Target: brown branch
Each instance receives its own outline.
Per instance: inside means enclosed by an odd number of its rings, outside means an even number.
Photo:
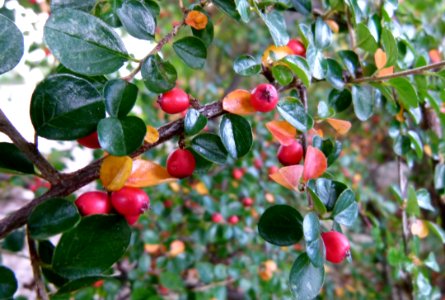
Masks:
[[[35,241],[31,238],[28,227],[27,230],[27,239],[29,251],[34,279],[37,299],[42,300],[49,300],[48,294],[47,294],[40,269],[40,259],[38,255],[35,243]]]
[[[56,184],[62,180],[62,176],[42,155],[38,150],[35,144],[29,143],[18,131],[9,120],[0,108],[0,131],[6,134],[24,155],[29,158],[41,173],[44,178],[49,181],[52,185]]]

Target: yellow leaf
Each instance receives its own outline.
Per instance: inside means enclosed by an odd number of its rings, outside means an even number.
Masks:
[[[204,13],[194,10],[193,10],[188,13],[188,14],[185,21],[186,24],[197,30],[202,30],[206,28],[208,22],[208,18],[207,17]]]
[[[239,89],[233,91],[226,95],[222,101],[224,110],[238,115],[247,115],[252,114],[256,112],[252,105],[250,99],[251,95],[250,91]]]
[[[179,240],[174,240],[170,245],[168,255],[172,257],[175,257],[185,252],[185,245],[183,241]]]
[[[378,48],[374,55],[374,58],[377,69],[381,69],[386,65],[387,61],[387,56],[385,52],[380,48]]]
[[[144,244],[144,251],[150,254],[152,254],[156,253],[161,249],[161,245],[159,244]]]
[[[337,22],[331,19],[327,19],[329,20],[325,20],[325,23],[329,26],[332,31],[332,32],[337,33],[339,32],[339,26]]]
[[[134,187],[146,187],[153,186],[168,182],[178,180],[170,176],[167,170],[163,167],[151,161],[139,159],[133,162],[133,168],[130,176],[127,180],[125,186]]]
[[[144,138],[144,141],[150,144],[156,143],[159,139],[159,133],[157,129],[151,126],[147,126],[147,132]]]
[[[193,185],[193,188],[198,194],[203,195],[208,195],[209,192],[207,188],[203,182],[201,181],[200,181]]]
[[[120,157],[112,156],[107,156],[103,161],[100,170],[100,178],[104,187],[109,191],[116,191],[121,189],[125,184],[131,173],[133,162],[131,158],[127,156]]]
[[[429,232],[429,230],[426,224],[421,220],[417,220],[411,224],[411,232],[412,234],[417,236],[422,239],[428,236]]]
[[[274,63],[272,62],[277,61],[289,55],[293,55],[293,51],[287,46],[280,46],[270,45],[264,52],[262,58],[262,62],[264,65],[268,65]]]
[[[272,136],[283,145],[290,145],[295,139],[296,133],[297,135],[297,130],[290,124],[286,121],[278,120],[274,121],[271,121],[266,123],[266,125],[267,129],[271,132]]]
[[[341,120],[332,118],[328,118],[327,121],[334,129],[337,133],[341,135],[345,135],[350,129],[351,127],[351,123],[348,121]]]

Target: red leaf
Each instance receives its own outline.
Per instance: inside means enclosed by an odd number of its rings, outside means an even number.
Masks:
[[[309,179],[314,179],[319,177],[326,171],[327,167],[327,160],[322,151],[312,146],[308,146],[306,154],[304,164],[303,179],[306,183]]]

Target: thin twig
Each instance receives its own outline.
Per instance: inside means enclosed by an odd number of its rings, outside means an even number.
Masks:
[[[48,294],[47,294],[40,269],[40,259],[38,255],[35,243],[35,241],[31,238],[28,227],[26,231],[27,233],[27,239],[33,274],[35,283],[37,299],[42,300],[49,300]]]
[[[210,283],[210,284],[193,288],[192,291],[196,292],[200,292],[205,291],[211,289],[215,287],[221,286],[225,286],[229,284],[234,282],[235,280],[234,278],[230,278],[222,281]]]

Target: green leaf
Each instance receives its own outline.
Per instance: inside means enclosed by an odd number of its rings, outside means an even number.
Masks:
[[[360,121],[365,121],[370,118],[373,114],[374,104],[375,100],[373,88],[369,86],[362,86],[354,85],[352,88],[352,101],[354,106],[354,110],[355,114]]]
[[[117,14],[124,27],[128,32],[131,35],[137,38],[147,40],[152,40],[154,36],[156,27],[156,21],[151,11],[145,4],[135,0],[126,0],[121,7],[117,9]]]
[[[146,126],[143,120],[137,117],[132,116],[128,116],[120,119],[113,117],[102,119],[99,123],[97,129],[99,141],[100,144],[103,149],[112,155],[121,156],[129,155],[139,148],[143,143],[146,132]]]
[[[70,279],[75,279],[83,277],[100,275],[111,267],[125,252],[130,242],[131,231],[126,221],[122,216],[116,215],[91,215],[83,218],[79,224],[73,229],[63,234],[55,250],[53,260],[53,269],[60,275]]]
[[[194,36],[201,39],[204,43],[206,47],[209,47],[213,40],[214,36],[214,28],[213,24],[210,19],[211,18],[208,18],[208,22],[205,28],[201,30],[197,30],[193,28],[192,27],[192,32]],[[203,13],[205,13],[204,10]]]
[[[73,292],[86,287],[92,286],[97,281],[106,278],[103,276],[87,276],[89,277],[84,277],[70,281],[65,284],[58,289],[56,295],[61,295]]]
[[[0,265],[0,299],[9,299],[13,297],[13,296],[17,290],[18,286],[16,278],[14,272],[8,268]]]
[[[434,252],[430,252],[428,256],[424,261],[425,266],[426,266],[432,270],[436,272],[440,272],[440,267],[436,259]]]
[[[311,13],[312,11],[312,1],[310,0],[291,0],[291,2],[295,9],[299,12],[304,15],[307,15]]]
[[[349,73],[353,78],[356,78],[358,72],[361,66],[360,65],[359,59],[357,54],[353,51],[349,50],[343,50],[338,52],[338,54]]]
[[[313,143],[312,141],[313,146],[321,150],[325,156],[328,160],[328,166],[332,164],[339,156],[341,152],[342,148],[342,146],[341,142],[337,141],[333,141],[333,140],[329,138],[323,139],[322,138],[318,136],[314,136],[313,139]]]
[[[255,58],[249,55],[240,55],[234,62],[233,68],[236,73],[243,76],[251,76],[257,74],[261,71],[261,64],[257,62]]]
[[[434,183],[435,189],[441,192],[443,192],[445,188],[445,164],[440,163],[442,164],[436,164],[434,175]]]
[[[60,9],[51,14],[45,25],[44,32],[44,38],[55,57],[65,66],[75,72],[86,75],[99,75],[111,73],[117,71],[129,57],[123,43],[118,35],[105,23],[99,19],[87,13],[78,10],[70,9]]]
[[[185,133],[190,136],[194,135],[198,133],[203,129],[204,129],[207,123],[207,118],[201,114],[198,110],[191,108],[187,111],[184,121],[184,123]]]
[[[314,42],[316,47],[322,49],[328,48],[332,41],[332,32],[328,25],[324,22],[322,18],[318,17],[315,23]]]
[[[269,13],[265,14],[260,13],[260,16],[266,25],[269,31],[276,46],[282,46],[286,45],[289,41],[289,36],[287,32],[286,22],[283,16],[280,12],[274,10]]]
[[[43,240],[60,233],[67,231],[76,225],[80,220],[80,215],[74,203],[62,198],[54,198],[46,201],[35,207],[28,218],[28,228],[33,239]]]
[[[277,109],[279,113],[282,117],[299,131],[305,132],[312,128],[314,122],[311,116],[306,113],[304,108],[302,104],[295,98],[288,97],[287,99],[280,101],[278,105],[277,104]]]
[[[413,186],[411,185],[409,185],[407,193],[407,201],[406,212],[410,215],[416,216],[416,217],[420,216],[420,209],[418,203],[416,192]]]
[[[311,300],[315,298],[320,292],[324,282],[325,271],[323,266],[318,268],[311,264],[309,257],[306,253],[302,253],[295,261],[290,272],[289,282],[290,288],[295,299],[302,300]]]
[[[397,155],[402,156],[406,155],[410,149],[410,147],[411,143],[409,138],[405,136],[401,135],[398,135],[395,140],[393,148],[394,151]]]
[[[1,248],[13,252],[17,252],[21,251],[24,247],[25,241],[25,233],[23,230],[19,229],[8,234],[4,239],[1,245]]]
[[[387,56],[387,61],[385,67],[387,67],[392,66],[397,64],[398,53],[398,49],[396,41],[390,30],[384,28],[383,27],[381,36],[381,40],[383,47],[383,48]]]
[[[241,19],[244,23],[248,23],[250,19],[250,6],[248,0],[235,0],[236,6],[236,8],[241,18]]]
[[[358,24],[356,29],[357,41],[357,47],[358,47],[372,54],[376,51],[378,47],[377,43],[375,39],[370,32],[368,28],[365,24],[361,23],[359,24]]]
[[[105,107],[103,99],[101,95],[92,84],[85,80],[72,75],[62,74],[51,75],[37,86],[32,96],[30,111],[32,123],[38,135],[49,139],[60,140],[74,140],[85,136],[96,130],[96,126],[101,119],[105,117]]]
[[[338,181],[334,181],[330,179],[320,178],[316,180],[310,180],[307,186],[313,198],[318,198],[326,207],[328,211],[332,211],[334,208],[338,198],[348,187],[343,183]]]
[[[175,272],[171,272],[167,271],[168,272],[162,272],[159,277],[160,283],[167,288],[174,291],[180,291],[184,288],[184,284],[183,279],[182,279],[180,274]]]
[[[226,149],[230,155],[234,158],[238,158],[242,157],[247,154],[250,150],[252,146],[253,142],[252,130],[250,125],[248,121],[243,117],[235,114],[227,114],[223,116],[220,125],[219,130],[222,141]]]
[[[76,9],[88,12],[94,7],[96,1],[94,0],[52,0],[50,4],[51,6],[51,12],[53,12],[59,9],[64,8],[69,8]]]
[[[306,248],[307,254],[312,264],[316,267],[323,267],[325,259],[325,247],[320,235],[321,234],[320,223],[317,214],[313,212],[309,212],[304,218],[303,223],[303,228],[304,236],[306,244]]]
[[[380,17],[376,14],[372,15],[368,20],[368,28],[371,34],[377,42],[378,43],[379,42],[382,29]]]
[[[275,65],[271,67],[272,74],[275,79],[281,86],[285,86],[292,82],[292,81],[294,77],[293,73],[287,66],[279,64],[280,65]]]
[[[311,69],[312,76],[317,79],[322,80],[320,79],[324,79],[325,75],[324,67],[323,66],[324,56],[322,51],[314,46],[314,45],[310,44],[307,49],[306,56],[307,57],[307,61]]]
[[[115,79],[108,81],[104,88],[104,93],[105,103],[106,109],[109,114],[114,117],[124,117],[130,112],[134,105],[137,99],[138,89],[136,85],[121,79]]]
[[[173,44],[173,48],[178,56],[190,67],[194,69],[202,69],[205,64],[207,56],[207,51],[206,47],[204,43],[201,39],[194,37],[189,36],[176,41]]]
[[[421,208],[435,212],[435,209],[432,204],[430,194],[428,190],[424,188],[422,188],[418,190],[417,189],[416,194],[418,204]]]
[[[295,55],[289,55],[279,61],[285,63],[292,71],[303,83],[306,87],[309,87],[311,83],[311,73],[310,68],[308,63],[303,57]]]
[[[13,22],[5,16],[0,14],[0,29],[1,27],[0,36],[0,75],[9,71],[13,69],[20,61],[23,55],[24,51],[24,41],[23,36],[21,32]]]
[[[177,76],[177,72],[173,65],[167,61],[163,61],[161,57],[157,55],[150,55],[144,62],[141,71],[144,83],[149,90],[154,93],[163,93],[168,91],[174,88],[176,84]]]
[[[430,231],[436,235],[440,240],[442,244],[445,244],[445,231],[438,225],[432,222],[428,221],[424,221],[427,225]]]
[[[195,159],[196,165],[194,172],[194,173],[199,174],[207,174],[208,170],[212,167],[213,163],[210,161],[206,159],[195,151],[190,147],[185,148],[190,151],[193,155]]]
[[[326,78],[329,83],[335,88],[341,91],[344,87],[345,83],[343,79],[343,71],[341,65],[336,61],[332,59],[327,59],[323,61],[326,63]]]
[[[94,15],[98,17],[111,26],[116,27],[121,27],[122,25],[119,18],[117,14],[117,10],[121,7],[124,1],[125,0],[103,0],[97,2],[94,7]]]
[[[338,113],[342,112],[349,108],[352,102],[352,97],[351,92],[347,89],[345,89],[341,91],[334,89],[329,93],[328,100],[329,106],[331,107]]]
[[[232,18],[238,21],[240,20],[240,16],[237,10],[237,8],[234,0],[212,0],[212,1],[216,6],[217,7],[228,15]]]
[[[418,105],[419,100],[416,92],[413,86],[408,79],[401,77],[397,77],[399,78],[393,78],[389,80],[388,81],[389,84],[395,88],[399,96],[398,100],[399,99],[405,108],[417,107]]]
[[[340,195],[335,203],[332,214],[334,221],[340,224],[347,226],[352,226],[354,223],[358,215],[358,205],[355,200],[355,196],[352,190],[346,188]]]
[[[411,141],[411,146],[415,151],[418,158],[421,159],[423,156],[423,144],[417,132],[410,130],[408,133],[408,135]]]
[[[26,174],[35,174],[34,167],[32,161],[19,150],[15,144],[4,142],[0,142],[0,169],[4,169]]]
[[[224,146],[224,145],[219,136],[214,134],[205,133],[197,136],[191,141],[191,146],[194,151],[206,159],[215,163],[222,164],[226,163],[228,153]]]
[[[302,227],[303,218],[299,212],[292,207],[287,205],[275,205],[266,209],[264,213],[261,216],[258,225],[258,230],[261,237],[268,242],[278,246],[290,246],[300,241],[303,236],[303,225]]]

